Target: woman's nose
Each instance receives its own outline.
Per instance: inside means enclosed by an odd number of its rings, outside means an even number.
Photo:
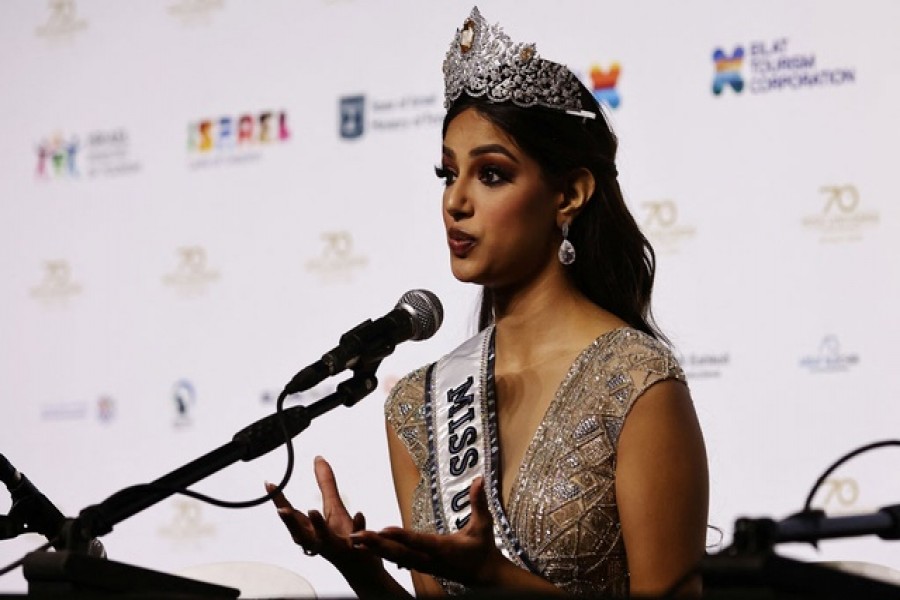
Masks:
[[[444,209],[449,216],[455,220],[459,220],[471,214],[471,202],[469,198],[468,192],[465,187],[458,179],[453,186],[445,190],[444,199]]]

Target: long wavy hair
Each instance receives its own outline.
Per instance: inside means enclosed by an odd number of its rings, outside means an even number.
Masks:
[[[560,189],[568,175],[581,167],[590,170],[595,180],[595,192],[570,225],[569,238],[577,250],[577,260],[565,268],[575,286],[592,302],[622,319],[632,327],[661,340],[666,340],[653,319],[650,304],[656,264],[654,251],[626,206],[617,178],[615,163],[618,142],[593,95],[582,85],[582,105],[596,112],[596,119],[580,118],[557,110],[518,107],[509,103],[492,103],[484,99],[463,95],[450,107],[442,123],[444,137],[451,120],[470,107],[509,135],[518,147],[541,166],[543,176],[556,189]],[[493,299],[491,289],[484,287],[477,326],[482,330],[493,322]]]

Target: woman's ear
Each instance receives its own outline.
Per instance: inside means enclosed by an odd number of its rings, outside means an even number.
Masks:
[[[566,179],[561,197],[561,202],[558,208],[557,217],[558,224],[561,228],[563,223],[571,222],[584,207],[594,194],[595,186],[595,178],[588,168],[580,168],[571,172]]]

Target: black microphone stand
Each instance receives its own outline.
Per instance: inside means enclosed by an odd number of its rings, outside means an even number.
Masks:
[[[82,550],[90,539],[107,534],[120,522],[240,460],[250,461],[273,450],[306,429],[312,420],[341,405],[351,407],[377,388],[376,370],[385,356],[393,350],[392,346],[355,363],[352,377],[339,384],[335,392],[307,406],[295,406],[263,418],[235,434],[230,442],[147,484],[125,488],[98,504],[86,507],[75,519],[67,519],[61,532],[66,550],[59,552],[33,552],[26,556],[22,567],[31,593],[46,594],[90,591],[119,592],[152,592],[227,597],[235,597],[237,590],[204,583],[84,555]],[[279,404],[285,395],[282,391]]]
[[[782,557],[775,553],[775,546],[780,543],[805,542],[817,547],[820,540],[874,535],[886,540],[900,540],[900,505],[890,505],[870,514],[829,517],[821,510],[809,510],[794,514],[780,521],[769,518],[739,518],[735,523],[734,539],[731,545],[719,553],[704,558],[700,568],[706,592],[725,592],[725,598],[739,590],[746,594],[753,592],[769,597],[789,594],[791,598],[839,598],[900,599],[900,587],[889,583],[834,569],[827,566]]]

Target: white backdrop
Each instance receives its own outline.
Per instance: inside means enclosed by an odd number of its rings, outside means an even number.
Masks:
[[[0,274],[0,450],[70,516],[127,485],[154,479],[228,441],[235,432],[273,410],[272,399],[295,371],[318,358],[351,325],[387,312],[408,288],[429,288],[443,300],[447,321],[432,341],[402,345],[380,370],[381,389],[355,408],[333,410],[297,439],[298,467],[287,493],[303,509],[319,505],[310,466],[317,453],[332,460],[350,509],[365,511],[372,528],[398,523],[386,454],[381,405],[392,381],[457,345],[473,330],[476,291],[451,279],[439,215],[440,185],[431,172],[439,154],[443,54],[471,5],[422,2],[173,0],[150,2],[9,0],[0,4]],[[900,53],[900,4],[890,0],[721,3],[708,1],[616,3],[482,0],[481,11],[519,40],[535,40],[543,56],[566,63],[596,89],[621,140],[620,177],[629,205],[659,252],[655,313],[683,360],[709,447],[712,490],[710,521],[730,534],[736,516],[784,516],[799,509],[813,481],[840,454],[866,442],[897,436],[899,384],[892,376],[892,347],[900,339],[896,180]],[[121,524],[103,540],[112,559],[166,571],[218,560],[260,561],[286,566],[306,576],[322,596],[346,595],[350,590],[330,567],[297,551],[269,506],[233,512],[175,496]],[[832,513],[866,511],[900,500],[895,451],[885,450],[854,461],[836,473],[816,501]],[[196,486],[201,491],[236,500],[254,497],[284,470],[281,450],[250,463],[235,465]],[[863,539],[825,543],[820,553],[786,546],[782,551],[803,558],[868,560],[900,568],[889,542]],[[6,564],[43,541],[36,535],[0,543],[0,563]],[[21,570],[0,579],[0,591],[25,590]],[[327,387],[303,395],[306,402],[327,393]]]

